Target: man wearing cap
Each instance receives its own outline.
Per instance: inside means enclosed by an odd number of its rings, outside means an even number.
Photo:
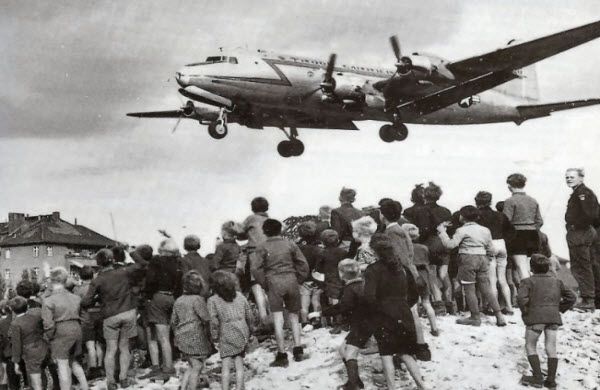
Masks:
[[[595,311],[595,291],[599,290],[600,276],[594,275],[594,270],[592,252],[592,246],[597,237],[597,233],[593,226],[598,223],[599,209],[598,200],[593,191],[584,185],[584,170],[577,168],[571,168],[566,171],[565,178],[567,186],[573,190],[568,202],[565,218],[567,233],[566,237],[570,255],[571,271],[579,286],[581,298],[575,306],[582,310]]]
[[[353,240],[351,223],[356,220],[362,217],[363,215],[362,211],[353,206],[356,196],[356,190],[344,187],[340,193],[339,199],[341,206],[333,210],[332,209],[330,223],[333,230],[337,231],[339,238],[342,243],[340,246],[344,249],[349,250],[350,244]]]

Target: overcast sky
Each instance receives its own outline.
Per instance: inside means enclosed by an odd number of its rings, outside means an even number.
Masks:
[[[216,142],[196,122],[185,120],[173,136],[170,131],[175,121],[127,118],[126,112],[177,108],[180,103],[173,75],[180,66],[217,52],[219,46],[259,48],[326,59],[331,52],[337,52],[340,63],[392,66],[393,58],[387,37],[398,34],[404,52],[432,52],[452,61],[493,50],[514,38],[528,40],[600,19],[600,2],[552,0],[506,1],[244,1],[153,1],[135,2],[70,1],[32,2],[4,0],[0,17],[2,44],[0,48],[0,184],[2,192],[0,212],[3,219],[9,211],[37,214],[60,210],[64,219],[73,220],[113,237],[109,213],[115,216],[117,238],[134,244],[159,242],[156,230],[162,227],[180,238],[189,233],[198,233],[204,241],[203,254],[212,249],[220,224],[228,219],[242,220],[249,212],[249,201],[258,194],[270,199],[273,217],[313,214],[321,204],[336,205],[339,189],[345,185],[358,189],[357,206],[373,205],[383,196],[398,198],[406,207],[413,184],[434,180],[446,190],[440,203],[454,209],[471,202],[477,190],[491,190],[495,202],[509,197],[504,178],[517,170],[529,176],[528,192],[539,200],[554,249],[565,256],[563,217],[569,190],[564,184],[564,169],[569,166],[586,166],[588,185],[600,193],[600,165],[598,157],[600,107],[585,108],[525,123],[452,127],[411,125],[408,141],[385,145],[376,134],[381,123],[359,123],[362,132],[299,130],[307,149],[303,157],[283,160],[274,149],[284,136],[276,129],[252,130],[231,124],[229,137]],[[543,101],[551,102],[600,96],[600,39],[537,64]]]

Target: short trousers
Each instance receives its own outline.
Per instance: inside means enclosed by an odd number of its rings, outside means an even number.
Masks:
[[[345,339],[346,343],[350,345],[354,346],[360,349],[364,349],[367,343],[371,337],[373,333],[370,328],[370,327],[367,321],[356,324],[352,324],[350,330]]]
[[[470,284],[478,282],[481,278],[489,278],[489,258],[485,255],[463,254],[459,253],[458,258],[459,263],[457,279],[464,284]]]
[[[272,312],[279,312],[283,311],[284,307],[291,313],[299,313],[301,306],[300,289],[295,274],[291,273],[279,274],[269,276],[266,278],[267,290],[267,295],[270,307]]]
[[[311,282],[305,282],[305,283],[299,286],[300,290],[300,295],[303,296],[308,296],[310,297],[316,294],[320,294],[322,291],[317,285]]]
[[[431,265],[439,266],[448,265],[450,261],[450,257],[449,252],[444,246],[440,239],[438,235],[433,235],[428,237],[423,244],[427,246],[429,250],[429,259]]]
[[[505,242],[502,238],[497,240],[493,240],[493,245],[496,253],[495,256],[496,262],[496,266],[500,268],[506,268],[507,266],[507,251]]]
[[[103,341],[102,322],[102,318],[100,312],[99,311],[95,312],[87,312],[84,319],[81,321],[82,339],[83,343],[90,341],[101,342]]]
[[[558,330],[559,326],[558,324],[535,324],[531,325],[527,325],[525,329],[533,331],[537,333],[542,333],[545,329],[552,330]]]
[[[147,304],[146,309],[146,321],[148,324],[152,324],[169,325],[172,312],[174,304],[174,296],[158,292],[153,295],[153,296],[151,301]]]
[[[420,295],[421,299],[424,300],[428,300],[430,296],[429,276],[429,272],[426,266],[419,265],[417,268],[418,272],[421,277],[425,282],[427,286],[427,288],[422,290],[424,291]]]
[[[56,323],[56,331],[54,337],[50,343],[51,353],[53,359],[68,360],[73,360],[82,355],[82,330],[79,321],[65,321]]]
[[[28,374],[40,374],[42,370],[42,367],[47,358],[48,352],[48,347],[46,343],[42,341],[36,342],[22,346],[22,355],[26,370]]]
[[[137,336],[137,312],[135,308],[130,310],[107,318],[103,322],[103,332],[105,340],[121,340],[133,338]]]
[[[539,235],[537,230],[516,230],[516,233],[513,239],[508,243],[509,251],[512,255],[525,255],[530,256],[535,253],[539,251],[540,245],[540,240]]]

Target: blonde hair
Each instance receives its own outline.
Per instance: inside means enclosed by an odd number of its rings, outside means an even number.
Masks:
[[[403,230],[407,232],[411,239],[414,240],[418,238],[419,236],[419,229],[416,225],[408,223],[406,223],[401,226]]]
[[[69,272],[63,267],[58,266],[60,267],[55,267],[51,269],[50,274],[50,279],[53,283],[66,284],[67,280],[69,276]]]
[[[345,280],[349,280],[357,278],[360,274],[360,270],[359,263],[353,259],[348,258],[341,261],[338,265],[338,271],[341,278]]]
[[[368,242],[373,235],[377,230],[377,224],[373,218],[369,216],[364,216],[352,222],[353,235],[356,240],[363,242]]]

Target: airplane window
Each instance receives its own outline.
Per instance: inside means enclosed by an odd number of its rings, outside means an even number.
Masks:
[[[237,58],[235,57],[229,57],[229,63],[234,64],[238,64]]]
[[[226,59],[226,57],[220,56],[208,56],[205,62],[207,63],[211,63],[224,62]]]

